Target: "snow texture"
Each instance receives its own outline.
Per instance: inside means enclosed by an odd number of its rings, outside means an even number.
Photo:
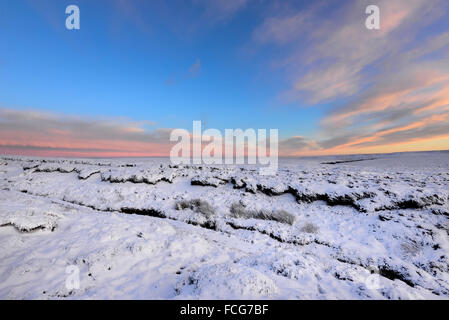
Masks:
[[[172,165],[168,159],[50,159],[10,156],[0,157],[0,299],[355,299],[449,299],[449,151],[393,154],[282,159],[276,176],[260,176],[258,166]],[[67,266],[75,266],[79,271],[79,289],[67,287]]]

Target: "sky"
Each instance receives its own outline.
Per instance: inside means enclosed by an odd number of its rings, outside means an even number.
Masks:
[[[192,121],[201,120],[203,129],[279,129],[279,155],[298,156],[440,150],[449,149],[449,4],[447,0],[328,0],[324,1],[232,0],[15,0],[0,0],[0,154],[88,157],[167,156],[172,146],[169,140],[171,130],[180,128],[192,131]],[[80,10],[80,30],[68,30],[65,26],[67,5],[77,5]],[[380,8],[380,30],[366,29],[366,7],[373,4]]]

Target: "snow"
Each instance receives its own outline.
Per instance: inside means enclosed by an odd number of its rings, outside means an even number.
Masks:
[[[449,299],[449,152],[398,153],[397,154],[281,159],[277,176],[261,176],[257,166],[171,165],[169,159],[70,159],[3,156],[0,160],[0,298],[9,299],[350,299]],[[67,266],[76,266],[79,270],[79,288],[67,288]],[[292,219],[279,219],[279,213]],[[233,207],[244,211],[231,213]]]

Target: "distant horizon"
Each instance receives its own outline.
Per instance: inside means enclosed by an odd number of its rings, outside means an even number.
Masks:
[[[65,159],[69,160],[74,159],[149,159],[153,158],[157,159],[161,159],[165,158],[169,159],[171,157],[169,155],[165,156],[135,156],[125,157],[121,156],[103,157],[88,157],[66,156],[49,156],[51,157],[43,156],[26,155],[18,154],[4,154],[0,153],[0,158],[6,158],[10,156],[22,157],[37,158],[42,158],[47,159],[52,158]],[[420,153],[443,152],[449,152],[449,149],[443,149],[439,150],[431,150],[409,151],[392,152],[378,153],[364,153],[342,154],[316,155],[300,156],[279,156],[278,159],[288,159],[311,158],[323,158],[327,157],[350,156],[357,156],[384,155],[388,155],[408,153]],[[189,158],[192,159],[192,157]]]

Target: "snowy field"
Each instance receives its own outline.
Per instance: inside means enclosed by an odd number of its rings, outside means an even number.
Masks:
[[[381,155],[347,156],[281,160],[277,176],[260,176],[256,166],[172,166],[168,159],[49,159],[9,156],[0,156],[0,299],[355,299],[449,299],[449,152],[430,152]],[[75,266],[79,271],[79,289],[67,288],[67,266]]]

